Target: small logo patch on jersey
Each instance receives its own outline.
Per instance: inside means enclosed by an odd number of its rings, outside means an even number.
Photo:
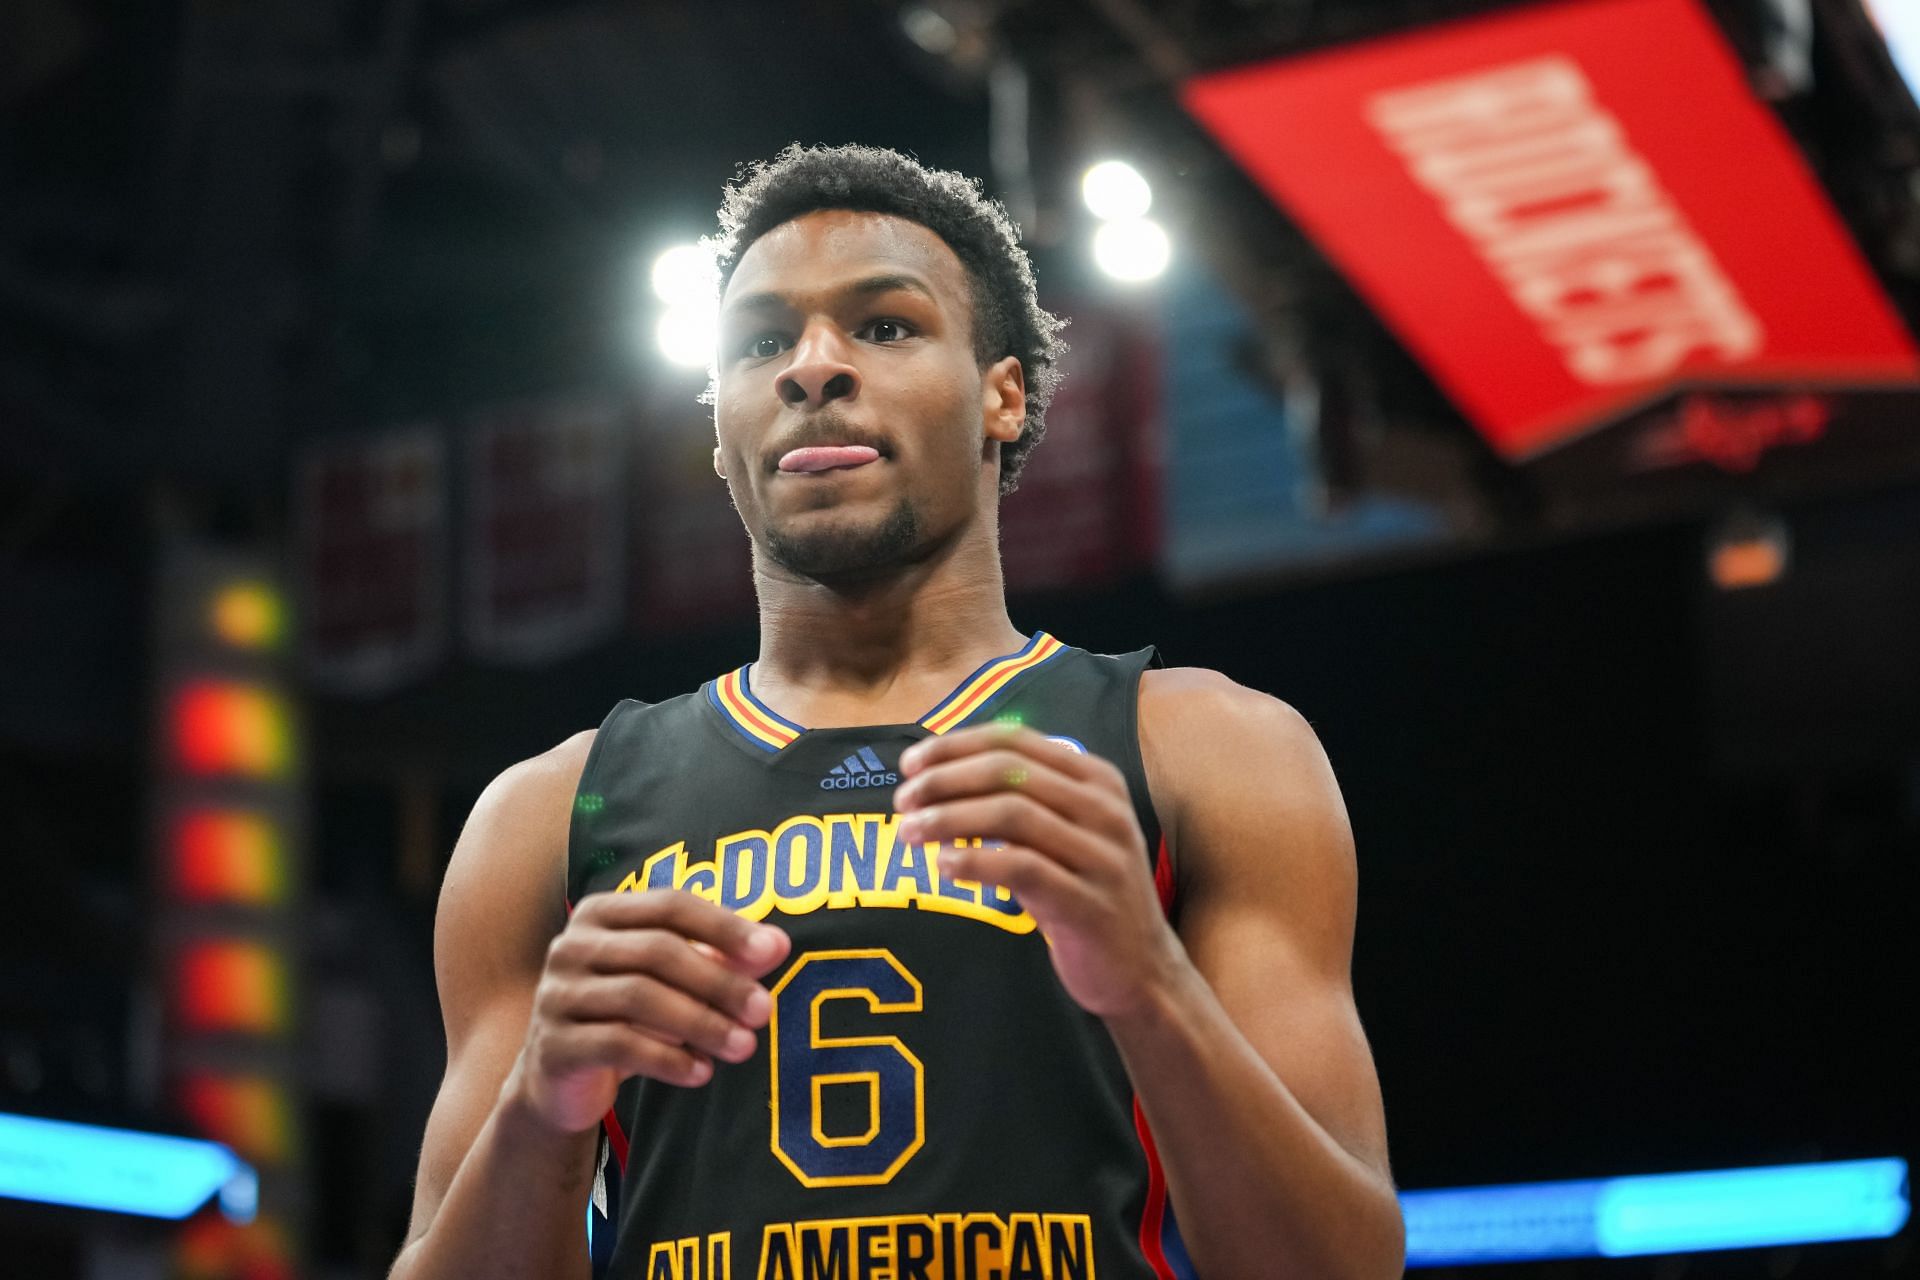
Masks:
[[[863,747],[832,768],[819,784],[822,789],[837,790],[860,789],[896,785],[899,781],[897,772],[886,769],[884,763],[870,747]]]

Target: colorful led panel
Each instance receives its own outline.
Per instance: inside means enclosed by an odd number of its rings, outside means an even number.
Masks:
[[[286,615],[283,597],[269,585],[258,581],[242,580],[227,584],[213,593],[207,617],[213,634],[225,644],[245,650],[270,650],[278,647],[285,635]]]
[[[152,1217],[182,1219],[204,1206],[215,1196],[243,1198],[255,1175],[224,1146],[203,1140],[0,1113],[0,1197]]]
[[[199,679],[180,686],[170,705],[169,737],[176,763],[186,772],[198,775],[235,775],[263,779],[280,777],[289,770],[292,758],[291,718],[285,698],[260,685],[242,681]]]
[[[180,1019],[186,1029],[198,1032],[231,1032],[272,1036],[286,1030],[289,1020],[288,984],[284,962],[277,952],[255,941],[199,941],[185,946],[178,956],[175,988]]]
[[[187,1224],[175,1238],[172,1273],[174,1280],[294,1280],[296,1273],[286,1233],[278,1222],[264,1216],[249,1224],[239,1225],[209,1217]]]
[[[288,884],[285,845],[278,825],[260,813],[245,810],[201,807],[178,813],[173,823],[169,856],[173,891],[182,898],[198,902],[223,902],[270,907],[285,900]]]
[[[280,1083],[256,1077],[194,1073],[183,1076],[176,1084],[181,1108],[190,1121],[205,1135],[232,1148],[247,1158],[265,1165],[283,1164],[293,1151],[294,1136],[291,1106],[285,1089]]]
[[[1405,1192],[1400,1197],[1407,1233],[1407,1268],[1597,1256],[1619,1257],[1883,1238],[1898,1232],[1909,1216],[1906,1161],[1890,1158],[1812,1164]]]

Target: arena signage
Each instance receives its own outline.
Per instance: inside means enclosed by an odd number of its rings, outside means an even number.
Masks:
[[[1754,96],[1724,35],[1694,0],[1573,0],[1512,10],[1353,46],[1197,77],[1184,87],[1185,104],[1255,181],[1311,234],[1499,452],[1520,460],[1556,446],[1687,379],[1873,385],[1920,377],[1916,348],[1789,136]]]

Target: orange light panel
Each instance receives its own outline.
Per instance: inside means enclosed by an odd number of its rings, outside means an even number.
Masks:
[[[180,1104],[189,1121],[206,1137],[226,1144],[246,1159],[264,1165],[279,1165],[288,1159],[293,1149],[293,1128],[290,1104],[285,1090],[275,1082],[256,1077],[231,1077],[192,1073],[179,1080]]]
[[[278,827],[262,815],[244,810],[196,808],[178,815],[172,831],[171,862],[174,893],[191,901],[219,901],[265,906],[283,902],[288,887],[284,845]]]
[[[180,1016],[186,1027],[198,1031],[226,1031],[268,1035],[283,1031],[289,1022],[286,972],[279,954],[254,942],[212,941],[191,944],[180,955],[177,983]]]
[[[185,683],[176,693],[170,711],[170,738],[176,762],[187,772],[202,775],[232,774],[268,779],[286,773],[291,763],[291,727],[286,700],[266,688],[246,682],[203,679]]]
[[[1779,543],[1763,538],[1754,538],[1749,540],[1727,542],[1713,548],[1710,557],[1710,574],[1716,585],[1726,591],[1770,585],[1781,577],[1786,566],[1786,553]]]
[[[175,1238],[172,1275],[178,1280],[293,1280],[295,1273],[285,1231],[275,1222],[265,1217],[243,1227],[209,1215],[186,1224]]]
[[[279,647],[285,632],[285,610],[282,596],[267,584],[256,581],[237,581],[226,585],[215,593],[210,604],[209,617],[213,633],[222,641],[237,648],[252,650],[269,650]]]

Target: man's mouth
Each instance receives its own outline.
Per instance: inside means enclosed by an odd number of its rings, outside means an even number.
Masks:
[[[780,472],[792,474],[807,474],[861,467],[880,458],[879,450],[863,445],[837,445],[804,447],[791,450],[780,458],[777,465]]]

